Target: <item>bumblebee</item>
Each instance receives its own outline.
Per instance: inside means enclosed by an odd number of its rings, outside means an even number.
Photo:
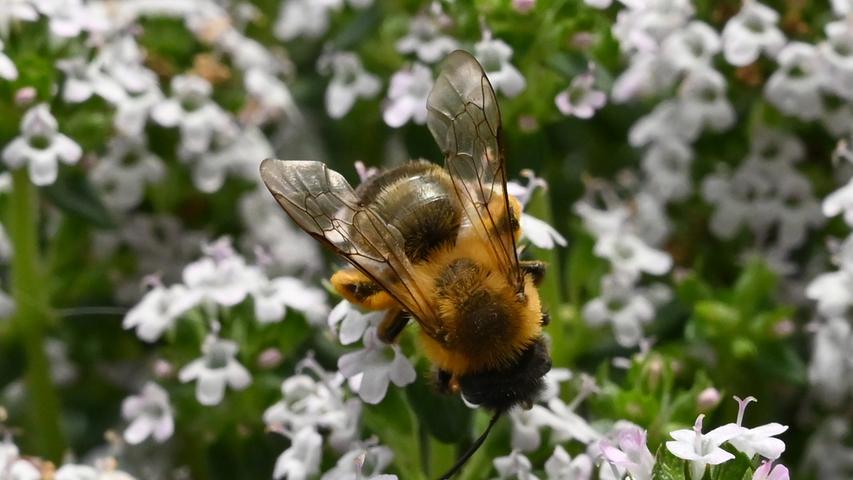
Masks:
[[[489,427],[444,478],[449,478],[481,444],[501,414],[516,405],[530,406],[543,388],[543,376],[551,369],[550,357],[542,336],[542,327],[547,324],[537,288],[545,271],[543,262],[519,260],[517,250],[521,209],[518,201],[507,193],[505,160],[500,140],[501,120],[495,94],[479,62],[467,52],[457,50],[448,56],[429,96],[427,125],[445,157],[444,168],[421,159],[377,174],[353,189],[343,176],[319,162],[265,159],[260,166],[261,178],[283,209],[301,228],[348,261],[352,265],[333,274],[331,284],[346,300],[371,310],[388,310],[378,329],[381,340],[393,343],[411,319],[420,326],[420,344],[435,368],[438,389],[463,395],[465,399],[495,412]]]

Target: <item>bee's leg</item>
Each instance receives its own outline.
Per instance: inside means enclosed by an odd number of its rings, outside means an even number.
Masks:
[[[395,307],[389,310],[381,322],[378,327],[378,338],[387,344],[394,343],[399,335],[408,323],[409,319],[408,314],[400,309]]]
[[[450,372],[439,368],[435,373],[435,380],[434,380],[436,389],[439,393],[446,394],[454,394],[458,393],[460,388],[458,379]]]
[[[354,268],[346,268],[336,272],[331,278],[331,282],[336,291],[347,300],[354,304],[370,310],[383,310],[397,307],[397,303],[392,298],[382,287],[370,278],[360,271]]]
[[[526,260],[519,262],[519,266],[524,273],[530,275],[535,285],[539,285],[543,279],[546,271],[546,263],[538,260]]]

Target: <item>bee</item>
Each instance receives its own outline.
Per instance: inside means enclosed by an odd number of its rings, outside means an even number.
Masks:
[[[541,261],[519,261],[516,245],[520,234],[521,205],[507,193],[506,164],[501,143],[501,117],[495,94],[480,63],[467,52],[459,50],[448,55],[429,95],[427,125],[445,157],[444,168],[420,159],[374,175],[353,189],[343,176],[320,162],[265,159],[260,166],[261,178],[282,208],[302,229],[349,262],[351,266],[335,272],[330,282],[346,300],[370,310],[388,310],[377,331],[381,341],[394,342],[411,319],[419,325],[419,343],[435,369],[438,390],[462,394],[466,400],[495,412],[486,430],[443,478],[451,477],[482,443],[502,413],[517,405],[529,407],[544,387],[543,378],[552,365],[541,331],[548,321],[537,289],[546,269]]]

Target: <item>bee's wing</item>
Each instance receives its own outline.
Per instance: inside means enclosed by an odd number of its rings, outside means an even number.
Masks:
[[[479,235],[510,282],[521,289],[521,276],[510,219],[511,211],[506,185],[506,166],[500,141],[501,119],[495,93],[478,61],[468,52],[457,50],[448,56],[428,98],[428,126],[444,155],[447,169],[452,178],[456,192],[465,210],[471,227]]]
[[[262,179],[281,207],[302,229],[346,259],[355,267],[382,286],[391,296],[415,317],[428,334],[434,334],[431,328],[434,309],[411,275],[411,265],[403,250],[404,242],[400,233],[373,210],[364,206],[344,177],[320,162],[310,161],[286,161],[266,158],[261,164],[260,171]]]

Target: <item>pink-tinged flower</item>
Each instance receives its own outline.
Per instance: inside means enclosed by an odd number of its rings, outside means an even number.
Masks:
[[[773,467],[772,461],[767,461],[762,464],[753,474],[752,480],[789,480],[790,478],[788,468],[780,464]]]
[[[495,91],[500,92],[511,98],[521,93],[526,87],[526,80],[518,69],[510,63],[513,52],[512,48],[502,40],[487,37],[474,45],[474,56],[480,61],[487,76]]]
[[[595,78],[591,71],[574,78],[568,88],[559,93],[555,99],[555,103],[562,114],[569,116],[574,116],[583,119],[588,119],[592,117],[596,111],[604,106],[607,98],[605,93],[594,88]]]
[[[715,407],[720,403],[721,397],[720,391],[713,387],[708,387],[699,393],[696,400],[697,408],[701,411],[707,411]]]
[[[785,449],[785,444],[780,440],[773,437],[786,431],[788,427],[774,422],[754,428],[748,428],[742,427],[743,418],[747,405],[751,402],[758,401],[753,397],[748,397],[743,400],[736,396],[733,398],[739,403],[739,409],[736,424],[742,428],[741,433],[737,436],[730,439],[729,443],[737,449],[751,458],[756,454],[768,459],[773,460],[777,459]]]
[[[139,395],[127,397],[122,403],[122,416],[131,423],[125,430],[123,435],[125,440],[130,444],[139,444],[150,436],[158,442],[163,442],[171,437],[174,431],[174,422],[172,408],[169,401],[168,393],[156,383],[147,382]]]
[[[387,391],[389,383],[393,383],[400,388],[415,381],[416,375],[414,367],[402,352],[398,345],[387,345],[378,339],[375,327],[369,327],[365,333],[363,339],[365,347],[363,349],[345,354],[338,359],[338,367],[342,375],[349,379],[360,375],[356,383],[359,396],[365,402],[371,404],[377,404],[383,399]]]
[[[617,436],[618,448],[605,441],[601,442],[600,447],[604,459],[619,468],[627,471],[630,475],[632,480],[651,480],[655,462],[654,457],[647,447],[645,431],[637,427],[630,427],[619,431]]]
[[[193,361],[181,369],[179,373],[179,380],[185,383],[196,379],[196,399],[203,405],[217,405],[222,401],[227,385],[236,390],[242,390],[248,387],[251,382],[251,377],[248,371],[235,357],[239,348],[236,342],[221,339],[211,336],[206,339],[202,348],[203,356]]]
[[[67,136],[58,132],[58,123],[49,110],[47,104],[39,104],[26,112],[21,123],[21,135],[13,139],[2,151],[2,159],[12,169],[20,168],[26,163],[28,167],[30,180],[36,185],[41,186],[53,184],[58,176],[58,161],[68,164],[75,164],[82,157],[82,150],[80,146]]]
[[[535,8],[536,4],[536,0],[513,0],[512,3],[513,8],[518,12],[523,14],[527,14]]]
[[[675,440],[666,442],[667,449],[674,455],[690,462],[691,479],[696,480],[701,480],[707,465],[718,465],[734,458],[732,454],[719,447],[721,444],[739,435],[743,428],[733,423],[716,428],[706,434],[702,434],[702,425],[705,414],[699,414],[692,430],[687,429],[677,430],[669,433]]]
[[[425,124],[427,116],[427,99],[433,85],[432,73],[429,68],[416,62],[410,69],[398,71],[392,77],[389,85],[387,102],[384,109],[383,116],[385,123],[394,128],[400,127],[410,120],[418,124]]]

